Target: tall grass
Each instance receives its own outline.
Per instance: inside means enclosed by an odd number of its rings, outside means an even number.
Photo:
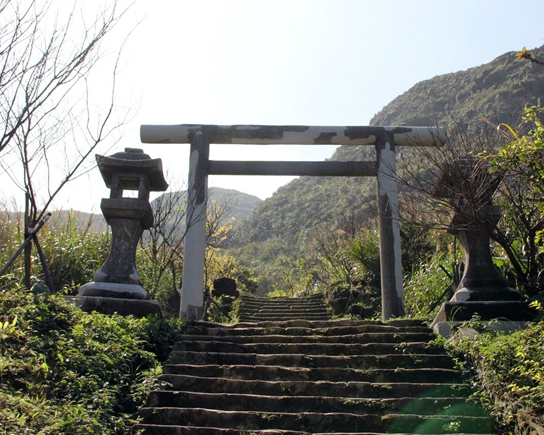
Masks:
[[[446,291],[451,283],[451,279],[444,270],[450,270],[453,260],[449,254],[442,253],[438,253],[433,256],[429,262],[425,264],[421,264],[419,268],[405,277],[405,310],[407,316],[415,318],[433,318],[436,314],[442,303],[447,301],[451,297]]]
[[[55,291],[67,294],[75,294],[80,286],[93,280],[93,276],[106,259],[109,252],[111,239],[109,232],[91,232],[92,216],[83,224],[79,223],[74,212],[67,213],[54,213],[52,217],[44,226],[37,236],[44,251],[47,265],[51,275]],[[19,247],[24,240],[24,227],[21,213],[4,210],[0,212],[0,262],[3,266],[11,256]],[[24,270],[23,256],[20,255],[4,276],[0,277],[0,288],[23,284]],[[39,281],[44,281],[44,274],[35,249],[33,250],[31,274]]]

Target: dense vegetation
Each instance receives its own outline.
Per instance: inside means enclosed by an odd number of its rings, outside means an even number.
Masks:
[[[0,433],[5,435],[24,434],[127,434],[133,422],[133,415],[142,404],[172,346],[181,325],[180,321],[159,319],[155,317],[140,319],[126,317],[84,313],[60,296],[34,293],[14,286],[0,290]]]
[[[544,321],[540,320],[522,330],[509,334],[488,331],[477,321],[465,326],[464,333],[457,336],[453,341],[445,342],[450,351],[458,360],[460,367],[472,381],[476,391],[475,395],[491,412],[498,424],[498,433],[503,434],[528,435],[544,433]]]

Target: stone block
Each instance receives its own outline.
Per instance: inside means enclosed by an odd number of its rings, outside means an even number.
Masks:
[[[149,300],[137,299],[131,299],[94,296],[85,296],[76,299],[76,306],[80,307],[83,311],[90,312],[94,311],[109,315],[116,314],[124,316],[133,315],[140,318],[150,315],[162,315],[158,302]]]

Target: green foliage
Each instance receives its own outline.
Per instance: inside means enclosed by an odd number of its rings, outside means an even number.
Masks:
[[[402,265],[404,273],[410,273],[419,269],[422,264],[428,262],[433,256],[439,247],[444,244],[442,233],[438,232],[434,232],[427,226],[418,225],[410,222],[401,221],[400,227],[401,231]]]
[[[227,296],[221,296],[219,297],[210,297],[206,309],[205,320],[219,323],[228,324],[236,323],[238,320],[238,314],[240,303],[240,299],[233,299]]]
[[[405,276],[405,307],[406,315],[410,317],[417,318],[427,317],[431,318],[435,316],[442,302],[446,302],[448,298],[444,293],[451,283],[451,278],[449,278],[442,268],[449,270],[453,262],[451,256],[443,253],[438,253],[427,263],[421,264],[420,268]]]
[[[309,232],[321,226],[331,225],[337,217],[339,209],[344,212],[353,211],[359,212],[366,208],[367,217],[371,215],[367,207],[375,201],[375,192],[374,183],[367,178],[355,177],[300,177],[282,187],[271,197],[255,208],[253,212],[237,229],[230,243],[236,246],[277,239],[296,250],[303,243]]]
[[[205,305],[206,312],[205,316],[207,320],[223,323],[232,323],[237,319],[239,303],[240,299],[234,299],[228,296],[223,296],[217,297],[213,295],[213,283],[215,279],[224,278],[229,278],[236,281],[236,289],[241,295],[246,294],[254,294],[257,290],[258,285],[252,271],[248,268],[240,265],[236,258],[220,249],[208,249],[206,261],[205,281],[206,293],[207,291]]]
[[[177,317],[179,313],[180,298],[179,294],[183,265],[182,259],[174,257],[169,258],[160,254],[155,256],[150,254],[154,246],[150,243],[142,243],[136,253],[136,263],[139,276],[143,286],[148,292],[150,298],[158,302],[164,315],[170,317]]]
[[[133,423],[132,416],[142,404],[160,369],[160,362],[164,360],[180,331],[180,322],[152,318],[138,318],[84,313],[60,296],[50,295],[37,295],[14,287],[0,292],[0,317],[2,325],[0,332],[0,410],[1,434],[39,433],[44,434],[126,434]]]
[[[237,289],[240,293],[247,294],[254,294],[257,289],[257,282],[252,272],[249,268],[242,266],[234,256],[230,255],[224,251],[216,248],[213,252],[209,250],[207,254],[206,271],[206,279],[205,286],[209,289],[213,288],[213,280],[220,278],[230,278],[235,280],[237,284]]]
[[[461,365],[471,377],[478,391],[477,395],[492,411],[495,417],[503,426],[501,433],[509,433],[520,435],[544,433],[544,322],[541,321],[530,325],[525,329],[509,334],[487,332],[474,338],[457,338],[448,344],[450,350],[459,360]]]
[[[499,125],[499,130],[510,140],[495,153],[484,153],[479,156],[491,162],[491,171],[503,178],[496,201],[502,206],[504,215],[494,239],[499,242],[503,250],[502,255],[509,258],[512,273],[515,274],[518,289],[533,297],[541,290],[538,276],[544,266],[543,260],[544,244],[542,238],[544,230],[544,127],[541,121],[544,110],[543,106],[533,106],[525,109],[523,117],[524,124],[517,129],[525,132],[519,135],[511,126],[504,123]]]
[[[287,244],[278,239],[272,239],[258,243],[251,243],[241,247],[227,249],[228,255],[237,259],[242,267],[251,271],[254,275],[253,279],[256,283],[257,288],[255,292],[264,297],[271,292],[278,290],[292,295],[292,288],[288,286],[287,288],[279,284],[280,281],[286,285],[290,282],[294,282],[293,278],[294,272],[297,268],[295,264],[296,254],[290,250]]]
[[[365,281],[374,286],[379,286],[380,278],[380,264],[379,237],[378,233],[374,231],[362,232],[348,242],[346,251],[347,256],[355,262],[355,268],[359,276],[357,278]]]
[[[544,112],[544,106],[532,106],[526,108],[522,118],[525,123],[530,125],[531,129],[525,135],[519,136],[509,127],[504,124],[498,127],[505,126],[509,128],[514,139],[499,149],[499,150],[494,156],[494,167],[495,171],[507,174],[514,174],[519,175],[525,178],[532,189],[534,194],[540,196],[544,189],[542,185],[544,181],[544,126],[539,118]]]

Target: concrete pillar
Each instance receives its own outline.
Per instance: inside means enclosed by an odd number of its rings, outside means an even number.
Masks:
[[[395,146],[393,135],[387,133],[376,138],[376,148],[378,169],[377,174],[378,203],[379,217],[380,245],[381,281],[382,307],[382,319],[387,320],[394,316],[405,316],[402,277],[401,244],[400,239],[400,226],[398,218],[398,187],[395,176],[396,172],[396,165]]]
[[[204,275],[206,236],[206,222],[208,183],[207,167],[209,156],[209,141],[203,132],[196,132],[191,142],[189,177],[189,184],[187,190],[187,199],[186,234],[184,244],[184,258],[181,293],[180,317],[189,320],[198,320],[202,318],[203,308]]]

